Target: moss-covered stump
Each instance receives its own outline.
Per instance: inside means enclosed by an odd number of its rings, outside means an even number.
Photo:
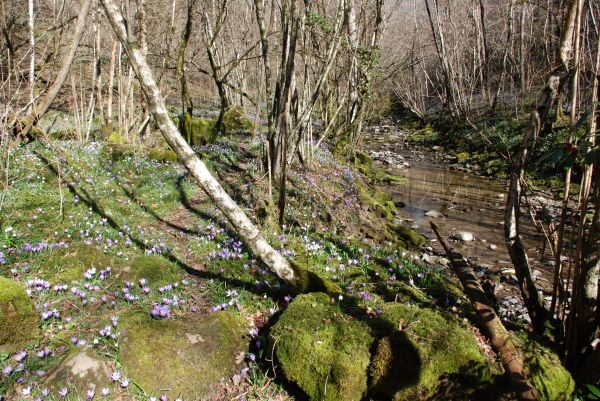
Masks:
[[[469,380],[473,387],[489,384],[492,376],[491,368],[480,351],[473,333],[455,319],[432,310],[411,305],[391,303],[386,305],[378,323],[381,327],[382,333],[388,332],[392,329],[391,333],[381,339],[377,345],[370,368],[373,391],[397,401],[426,399],[436,391],[442,375],[453,375],[460,379]]]
[[[140,313],[133,313],[122,316],[120,320],[121,334],[120,344],[121,360],[125,373],[146,392],[152,394],[169,393],[169,399],[179,397],[188,400],[199,400],[209,392],[212,385],[233,374],[236,369],[235,356],[245,349],[246,342],[243,337],[243,321],[239,317],[228,312],[218,312],[207,316],[185,320],[152,320],[148,314]]]
[[[146,279],[149,284],[154,285],[161,285],[173,282],[178,281],[179,277],[178,272],[178,268],[172,263],[163,257],[158,255],[144,255],[136,258],[132,261],[130,265],[125,268],[122,273],[122,278],[127,280],[136,281],[142,278]]]
[[[364,322],[353,320],[336,306],[330,303],[330,297],[323,293],[313,293],[298,296],[289,306],[271,330],[270,341],[276,360],[286,379],[298,385],[308,396],[310,400],[336,400],[359,401],[367,391],[367,371],[370,359],[370,348],[373,342],[370,329]]]
[[[45,384],[52,390],[57,390],[63,387],[74,387],[75,391],[83,397],[88,389],[93,389],[97,391],[101,388],[106,387],[111,383],[110,376],[111,372],[106,362],[95,353],[91,347],[86,347],[76,352],[72,353],[60,363],[49,376]]]
[[[575,384],[570,374],[563,366],[558,355],[549,348],[542,345],[533,338],[525,333],[516,333],[517,343],[523,353],[525,364],[525,369],[534,387],[537,389],[540,396],[540,401],[564,401],[571,400],[575,389]]]
[[[0,352],[13,352],[19,349],[29,341],[36,339],[39,335],[39,319],[33,304],[22,285],[18,282],[2,277],[0,277]]]
[[[223,115],[222,121],[222,125],[225,131],[225,132],[242,131],[248,131],[252,130],[254,125],[252,121],[248,117],[243,108],[239,106],[233,106],[228,108]]]

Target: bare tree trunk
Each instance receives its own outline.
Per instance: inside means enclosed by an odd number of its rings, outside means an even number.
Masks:
[[[177,74],[179,78],[181,87],[182,111],[182,122],[185,118],[185,114],[189,114],[191,116],[193,109],[193,105],[187,84],[185,60],[185,55],[187,47],[191,34],[193,22],[193,8],[195,4],[195,0],[187,0],[187,5],[186,22],[183,30],[181,36],[178,47],[177,66]]]
[[[107,90],[107,108],[105,124],[109,124],[112,132],[113,106],[113,94],[114,80],[116,60],[117,46],[117,41],[114,41],[112,46],[110,63],[109,68],[109,72]]]
[[[552,71],[538,98],[536,109],[531,114],[528,127],[525,132],[519,153],[511,165],[510,180],[504,219],[505,225],[505,239],[508,251],[515,269],[521,292],[530,316],[535,331],[543,331],[548,315],[533,279],[527,255],[520,234],[520,226],[521,200],[523,193],[523,182],[530,158],[542,130],[546,123],[549,112],[552,108],[563,86],[569,77],[569,66],[573,44],[573,34],[577,11],[577,0],[571,0],[568,17],[560,44],[560,62]]]
[[[181,136],[168,114],[165,103],[147,63],[140,50],[135,46],[135,42],[129,42],[126,33],[123,18],[117,5],[111,0],[100,0],[115,33],[121,42],[130,60],[152,113],[164,137],[186,167],[204,190],[231,223],[244,241],[255,254],[277,275],[285,281],[302,290],[306,288],[305,277],[296,269],[268,244],[260,232],[240,208],[230,197],[210,173],[206,166],[197,156]]]
[[[30,37],[30,64],[29,73],[30,95],[30,104],[29,113],[35,113],[35,108],[34,104],[35,100],[35,43],[34,20],[34,0],[28,0],[28,21]]]
[[[24,128],[20,130],[20,135],[24,136],[28,136],[31,129],[42,115],[46,113],[58,94],[68,75],[72,62],[75,57],[79,43],[86,25],[86,21],[90,6],[92,0],[83,0],[72,41],[71,42],[68,53],[64,57],[61,68],[58,73],[54,81],[38,104],[35,110],[28,114],[25,118]]]

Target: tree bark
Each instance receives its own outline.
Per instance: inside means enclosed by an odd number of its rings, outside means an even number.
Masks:
[[[184,165],[215,204],[223,213],[249,248],[279,277],[297,288],[302,285],[301,281],[301,274],[281,255],[270,246],[257,228],[215,179],[205,165],[196,155],[180,134],[168,114],[164,100],[154,79],[153,74],[141,52],[134,43],[128,41],[122,16],[117,5],[111,0],[101,0],[102,5],[115,33],[123,45],[138,79],[151,111],[164,137]]]

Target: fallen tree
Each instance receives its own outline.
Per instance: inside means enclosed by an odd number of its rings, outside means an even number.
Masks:
[[[495,352],[500,356],[505,372],[512,387],[521,401],[527,401],[540,400],[536,389],[531,384],[524,369],[524,364],[522,356],[507,330],[491,305],[469,263],[460,253],[455,252],[447,245],[435,223],[431,222],[431,227],[450,261],[450,266],[459,279],[476,313],[479,323],[490,341]]]

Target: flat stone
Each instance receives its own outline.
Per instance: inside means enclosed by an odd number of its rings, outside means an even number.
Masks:
[[[57,368],[50,374],[45,384],[53,390],[71,385],[75,387],[80,394],[84,394],[89,389],[96,389],[108,386],[110,382],[110,375],[111,373],[106,361],[97,355],[91,347],[87,346],[74,354],[73,353],[61,362]]]
[[[474,240],[474,235],[470,232],[464,231],[460,231],[453,235],[452,238],[464,242],[469,242]]]

